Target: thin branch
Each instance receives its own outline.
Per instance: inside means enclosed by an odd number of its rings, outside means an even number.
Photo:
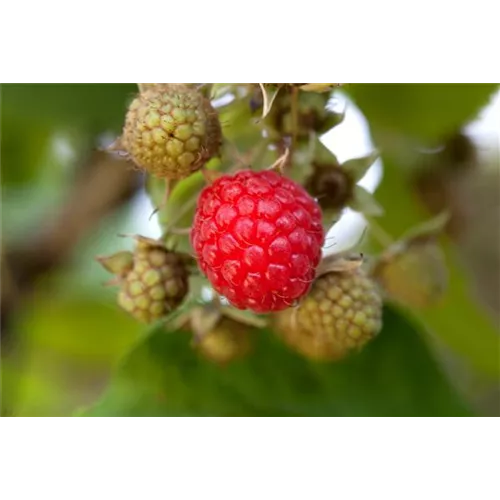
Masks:
[[[103,217],[128,201],[140,186],[140,176],[129,163],[100,151],[95,151],[79,171],[64,203],[55,215],[43,214],[41,220],[50,222],[40,225],[40,231],[27,238],[18,246],[6,249],[2,256],[2,276],[9,276],[8,285],[2,280],[1,316],[2,336],[2,346],[7,341],[10,321],[13,313],[30,294],[38,278],[64,264],[79,241],[97,225]]]

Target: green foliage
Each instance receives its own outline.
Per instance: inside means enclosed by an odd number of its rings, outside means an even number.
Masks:
[[[412,162],[414,141],[433,143],[439,142],[448,135],[457,130],[477,115],[499,88],[497,84],[444,85],[432,84],[424,85],[420,84],[402,85],[391,84],[375,85],[354,85],[349,86],[348,91],[368,119],[374,138],[382,148],[384,169],[383,179],[375,196],[385,212],[379,222],[394,239],[398,239],[411,228],[425,221],[428,216],[416,200],[406,173]],[[449,290],[440,304],[419,313],[433,335],[481,372],[495,378],[500,374],[500,336],[492,318],[488,316],[472,294],[471,285],[455,252],[453,243],[445,238],[443,243],[450,275]]]
[[[429,331],[466,360],[476,369],[496,379],[500,373],[500,334],[494,321],[478,303],[471,290],[470,281],[458,259],[453,244],[448,238],[444,238],[443,243],[450,279],[448,289],[442,301],[437,305],[419,312],[423,321],[428,325]],[[394,239],[398,239],[411,228],[422,222],[426,216],[416,203],[402,170],[386,159],[385,164],[384,179],[376,193],[376,197],[385,208],[381,223]]]
[[[39,167],[44,162],[46,154],[50,147],[51,130],[41,125],[33,125],[25,120],[14,117],[9,120],[4,118],[3,113],[0,127],[2,134],[2,146],[0,149],[0,159],[2,166],[2,184],[21,185],[33,177],[37,177],[41,174]]]
[[[16,347],[10,357],[2,359],[2,411],[12,411],[19,416],[43,416],[68,415],[84,400],[93,401],[112,368],[127,351],[140,335],[141,325],[131,321],[117,306],[111,307],[107,299],[98,300],[81,297],[68,299],[56,295],[52,297],[38,296],[36,301],[16,323],[14,330],[17,340]]]
[[[488,103],[491,97],[498,89],[498,84],[379,84],[375,85],[359,84],[348,85],[348,91],[368,120],[375,137],[385,149],[391,149],[400,137],[428,142],[435,142],[458,129],[465,123],[475,117],[480,109]]]
[[[2,86],[3,107],[2,113],[6,120],[13,116],[29,124],[38,123],[44,125],[63,125],[78,129],[83,129],[96,133],[108,131],[120,132],[123,123],[123,119],[127,104],[134,97],[138,87],[134,84],[7,84]]]
[[[260,331],[255,352],[250,357],[222,368],[199,357],[189,345],[190,337],[185,333],[167,331],[161,327],[154,329],[148,337],[136,347],[126,359],[103,399],[92,409],[80,414],[90,416],[234,416],[238,415],[271,416],[379,416],[468,415],[467,411],[443,376],[419,335],[420,326],[390,307],[384,310],[384,327],[378,338],[359,354],[339,363],[320,364],[309,362],[288,350],[267,330]]]

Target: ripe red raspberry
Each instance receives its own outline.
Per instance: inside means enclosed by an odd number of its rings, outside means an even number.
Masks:
[[[244,170],[232,176],[226,175],[219,178],[211,185],[204,188],[199,198],[191,234],[191,242],[197,256],[199,265],[216,291],[227,298],[232,305],[240,309],[249,309],[261,313],[282,310],[293,305],[295,301],[308,292],[321,256],[321,247],[325,241],[320,208],[311,196],[299,184],[270,170],[257,172]]]

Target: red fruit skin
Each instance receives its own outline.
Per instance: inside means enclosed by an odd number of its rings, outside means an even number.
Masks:
[[[226,175],[219,178],[211,185],[204,188],[199,197],[191,233],[191,242],[197,257],[199,266],[217,292],[226,297],[233,306],[240,309],[248,309],[261,313],[280,311],[294,305],[309,289],[321,258],[321,250],[324,240],[321,211],[315,200],[297,183],[271,170],[256,172],[248,170],[243,170],[234,175]]]

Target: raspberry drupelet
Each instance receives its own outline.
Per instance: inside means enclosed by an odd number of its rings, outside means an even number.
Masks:
[[[204,188],[199,197],[191,234],[191,242],[197,257],[199,266],[217,292],[227,298],[232,305],[240,309],[249,309],[259,313],[279,311],[292,306],[309,291],[321,258],[321,250],[324,240],[321,211],[315,200],[297,183],[271,170],[259,171],[242,170],[236,174],[221,176],[211,185]]]

